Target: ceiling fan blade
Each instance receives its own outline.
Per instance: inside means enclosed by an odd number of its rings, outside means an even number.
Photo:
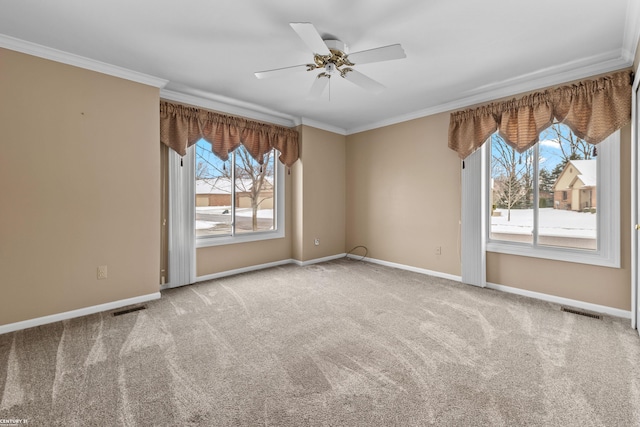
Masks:
[[[348,60],[357,65],[368,63],[378,62],[399,59],[406,58],[405,52],[400,44],[391,45],[352,53],[348,55]]]
[[[371,93],[378,94],[385,90],[385,86],[372,79],[361,73],[355,70],[351,69],[352,70],[345,73],[344,78]]]
[[[320,98],[326,87],[329,82],[329,76],[319,76],[315,80],[309,92],[308,97],[314,99]]]
[[[300,71],[307,71],[307,65],[298,65],[296,66],[286,67],[282,68],[263,71],[257,72],[254,73],[257,79],[261,79],[275,77],[285,76]]]
[[[290,23],[290,25],[293,29],[314,54],[327,55],[331,55],[331,53],[320,35],[312,23],[305,22],[301,23]]]

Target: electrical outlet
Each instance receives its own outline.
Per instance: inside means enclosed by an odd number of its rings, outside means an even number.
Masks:
[[[106,265],[102,265],[97,267],[97,279],[101,280],[103,279],[107,279],[107,267]]]
[[[314,240],[314,244],[315,246],[319,246],[320,244],[320,240],[319,238],[315,238]]]
[[[442,251],[441,250],[441,246],[437,246],[435,249],[435,254],[437,255],[441,255]]]

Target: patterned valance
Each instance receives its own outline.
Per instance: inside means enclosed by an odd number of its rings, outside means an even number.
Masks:
[[[160,100],[160,141],[171,148],[182,156],[186,154],[186,149],[202,138],[209,142],[212,147],[212,152],[225,162],[228,158],[229,153],[242,144],[256,161],[262,164],[264,154],[273,148],[277,149],[280,153],[279,160],[284,164],[290,167],[299,157],[299,135],[297,130],[271,124],[253,121],[245,118],[226,115],[179,104]]]
[[[491,104],[477,108],[451,113],[448,145],[463,159],[476,150],[497,130],[504,140],[519,152],[525,151],[538,142],[539,133],[556,121],[566,124],[577,136],[592,144],[599,143],[612,133],[629,123],[631,118],[631,89],[634,75],[629,71],[622,71],[593,80],[588,80],[575,84],[530,94],[522,98]]]

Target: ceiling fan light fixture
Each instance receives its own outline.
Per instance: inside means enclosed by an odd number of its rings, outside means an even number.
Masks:
[[[326,64],[324,68],[325,68],[325,73],[329,75],[331,75],[335,73],[337,68],[335,64],[331,62],[330,62]]]
[[[341,77],[345,78],[348,72],[354,71],[353,70],[353,69],[349,67],[347,67],[339,70]]]

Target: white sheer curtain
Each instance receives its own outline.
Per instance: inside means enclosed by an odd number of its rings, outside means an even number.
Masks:
[[[463,160],[462,179],[461,249],[462,273],[462,282],[468,284],[482,287],[486,287],[486,229],[487,223],[486,206],[487,191],[486,187],[487,143]]]
[[[165,287],[175,287],[195,283],[195,190],[194,167],[195,146],[191,146],[186,150],[186,154],[183,158],[173,150],[169,150],[169,216],[168,239],[168,258],[169,280]]]

